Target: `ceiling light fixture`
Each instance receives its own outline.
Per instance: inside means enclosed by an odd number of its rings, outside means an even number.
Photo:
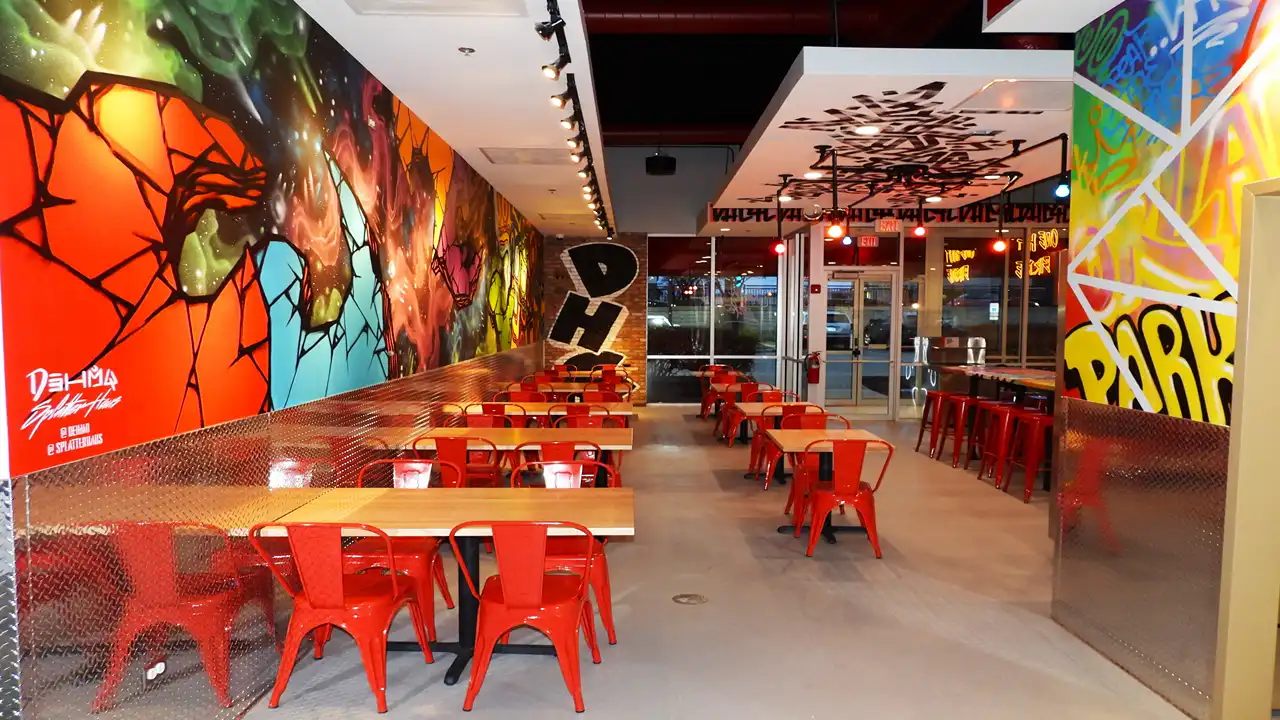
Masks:
[[[568,139],[566,141],[567,146],[572,150],[585,146],[586,142],[586,137],[584,133],[580,133],[576,136]]]
[[[563,93],[554,95],[550,97],[550,102],[554,107],[562,109],[567,107],[571,103],[576,104],[576,82],[572,73],[565,73],[566,88]]]
[[[996,174],[988,174],[983,176],[983,180],[993,181],[1002,179],[1003,176]]]
[[[853,237],[846,235],[841,241],[844,246],[851,246],[853,243]]]
[[[1068,198],[1071,193],[1071,178],[1068,166],[1068,141],[1067,137],[1064,133],[1061,137],[1061,167],[1058,184],[1055,189],[1054,193],[1057,198],[1062,199]]]
[[[570,158],[573,163],[580,163],[584,158],[584,152],[580,150],[576,150],[570,154]]]
[[[991,244],[991,248],[994,252],[999,253],[1004,253],[1008,248],[1008,244],[1005,240],[1001,239],[997,239]]]
[[[592,210],[594,210],[598,207],[596,203],[593,201],[587,203],[587,207]]]
[[[932,196],[925,198],[925,202],[934,204],[942,202],[942,198],[938,196]]]
[[[914,237],[919,238],[924,238],[927,234],[927,230],[924,224],[924,209],[923,204],[921,201],[918,205],[918,221],[917,226],[912,230]]]
[[[720,228],[721,232],[731,232],[731,228]]]
[[[783,203],[790,202],[793,200],[792,196],[784,194],[778,196],[778,200]]]
[[[854,130],[855,134],[862,136],[873,136],[879,134],[881,131],[879,127],[875,126],[860,126]]]
[[[780,256],[786,254],[786,247],[785,242],[779,241],[774,244],[772,249],[775,254]]]
[[[565,21],[560,17],[553,17],[551,20],[539,22],[535,24],[534,28],[539,37],[545,41],[550,41],[557,33],[565,27]]]
[[[567,131],[573,131],[577,129],[578,123],[576,116],[571,116],[561,120],[561,126]]]
[[[820,179],[823,177],[823,173],[819,171],[812,171],[804,173],[804,177],[807,179],[812,180]]]
[[[577,176],[582,179],[588,179],[592,173],[592,167],[590,163],[586,167],[582,168],[577,171]]]
[[[553,63],[542,66],[542,72],[544,76],[551,80],[558,80],[562,71],[570,63],[570,56],[566,53],[561,53]]]

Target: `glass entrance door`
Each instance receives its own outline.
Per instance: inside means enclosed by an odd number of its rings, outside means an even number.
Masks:
[[[826,294],[826,401],[827,405],[856,407],[858,413],[897,419],[901,380],[902,304],[901,278],[898,272],[881,268],[832,268],[827,271]]]

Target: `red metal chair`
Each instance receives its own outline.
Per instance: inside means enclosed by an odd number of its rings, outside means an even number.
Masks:
[[[206,572],[180,572],[176,542],[179,536],[195,541],[202,535],[218,542],[213,556],[234,557],[228,535],[221,529],[207,524],[164,522],[106,523],[116,556],[128,581],[128,587],[119,598],[120,616],[112,636],[106,671],[92,706],[94,714],[108,709],[125,674],[135,640],[147,637],[163,646],[171,627],[183,630],[194,639],[207,675],[221,707],[231,707],[230,678],[231,633],[235,619],[245,605],[256,601],[264,611],[268,632],[275,641],[273,592],[260,566],[248,567],[245,574],[234,573],[215,560]]]
[[[1002,487],[1012,444],[1013,424],[1014,414],[1020,411],[1016,405],[994,401],[980,401],[978,405],[978,412],[973,433],[977,442],[972,444],[979,456],[980,464],[978,475],[979,479],[994,477],[995,487]],[[969,465],[969,455],[966,455],[965,470]]]
[[[807,446],[801,463],[797,465],[795,513],[795,537],[799,537],[806,513],[810,516],[810,534],[806,555],[812,557],[823,524],[830,521],[829,514],[838,507],[842,508],[846,503],[852,505],[867,535],[877,558],[882,557],[876,524],[874,494],[881,485],[894,452],[893,446],[881,440],[817,440]],[[867,452],[870,447],[883,447],[888,453],[874,486],[861,479]],[[819,452],[812,449],[818,445],[830,444],[833,456],[831,482],[817,479]]]
[[[737,410],[737,401],[735,393],[730,392],[723,395],[723,402],[713,432],[713,437],[724,438],[728,433],[730,427],[736,428],[742,421],[742,413]],[[758,393],[761,387],[761,383],[753,382],[742,382],[737,384],[737,393],[744,397]],[[732,436],[729,436],[729,445],[732,446]]]
[[[583,391],[581,395],[581,402],[584,404],[596,404],[612,402],[623,402],[621,395],[616,392],[608,390],[590,389]]]
[[[507,390],[496,393],[493,398],[493,403],[511,403],[534,402],[544,403],[548,401],[548,396],[544,392],[517,390]]]
[[[620,420],[612,415],[608,408],[603,406],[584,403],[576,403],[563,406],[554,406],[553,410],[559,407],[567,407],[566,414],[555,418],[554,427],[576,428],[595,428],[622,427]]]
[[[531,419],[535,418],[520,404],[509,402],[485,402],[483,403],[472,403],[465,406],[460,414],[464,426],[469,427],[499,428],[504,427],[526,427]]]
[[[453,465],[465,468],[465,478],[455,484],[449,484],[449,477],[442,478],[445,487],[501,487],[503,455],[492,442],[484,438],[420,436],[412,441],[411,448],[416,458],[428,460],[434,457]],[[479,449],[475,446],[484,446]]]
[[[725,395],[730,395],[730,393],[718,393],[712,389],[711,385],[731,385],[740,381],[740,375],[735,372],[718,372],[709,379],[704,388],[699,417],[705,419],[716,407],[716,403],[723,400]]]
[[[250,529],[249,540],[269,563],[271,558],[261,546],[262,532],[266,527],[281,527],[285,529],[298,577],[296,587],[274,563],[270,565],[273,574],[294,601],[281,661],[268,707],[277,707],[293,670],[303,639],[314,630],[317,638],[337,627],[350,634],[359,648],[368,681],[376,699],[378,712],[386,712],[386,665],[387,637],[392,619],[404,606],[409,607],[416,636],[427,662],[433,662],[417,579],[400,575],[392,540],[381,530],[369,525],[349,523],[307,523],[285,524],[263,523]],[[357,529],[371,536],[369,540],[382,546],[382,557],[377,567],[385,567],[389,573],[345,573],[347,559],[342,547],[343,529]]]
[[[552,537],[547,540],[547,571],[557,570],[585,574],[589,572],[588,579],[594,593],[601,620],[606,630],[609,644],[616,644],[616,630],[612,613],[611,588],[607,561],[604,550],[609,538],[592,539],[592,565],[589,571],[581,562],[580,541],[575,538]],[[575,460],[568,462],[538,462],[526,463],[518,467],[513,477],[523,478],[530,475],[540,475],[543,479],[542,487],[560,489],[581,488],[584,478],[597,478],[600,471],[609,475],[608,487],[619,487],[620,482],[613,468],[596,461],[586,460]],[[529,487],[522,483],[517,487]]]
[[[603,452],[599,445],[590,442],[572,441],[558,441],[556,442],[536,442],[519,444],[511,455],[513,468],[519,463],[526,464],[536,462],[568,462],[580,460],[598,461]],[[513,475],[512,482],[516,487],[521,480]],[[614,480],[617,475],[611,475],[608,479]],[[584,445],[591,446],[586,449],[579,449]]]
[[[952,464],[953,468],[958,467],[966,433],[971,417],[976,409],[981,398],[962,394],[952,394],[941,399],[941,423],[935,423],[932,431],[931,450],[935,453],[934,457],[941,459],[947,437],[951,437],[953,441]]]
[[[770,405],[763,408],[766,417],[776,406],[778,410],[778,429],[793,430],[802,430],[827,428],[827,418],[838,418],[845,424],[845,429],[850,429],[849,421],[838,415],[823,413],[818,405]],[[764,442],[764,432],[755,431],[760,438],[760,460],[764,460],[764,489],[768,489],[778,465],[778,460],[782,460],[782,451],[771,442]],[[807,418],[811,415],[822,419],[822,423],[806,420],[799,420],[795,418]],[[760,477],[759,468],[753,468],[756,478]],[[811,413],[816,408],[820,413]]]
[[[773,403],[782,403],[789,395],[793,402],[800,398],[794,393],[771,389],[760,390],[758,386],[755,391],[748,392],[744,389],[742,393],[742,403],[754,403],[758,402]],[[738,409],[738,403],[733,404],[733,418],[726,417],[725,421],[727,429],[725,433],[728,437],[729,445],[732,448],[735,438],[740,430],[741,423],[757,420],[758,416],[747,416]],[[755,455],[757,451],[753,440],[752,456],[754,465]]]
[[[489,577],[478,592],[476,580],[462,564],[462,574],[470,590],[480,601],[475,647],[470,681],[463,706],[464,711],[470,711],[483,683],[496,643],[513,629],[527,625],[545,634],[552,642],[567,686],[578,712],[586,710],[582,698],[579,653],[580,632],[586,639],[595,663],[600,660],[588,590],[594,556],[593,539],[588,529],[580,525],[562,522],[527,522],[473,521],[456,526],[448,537],[457,557],[462,557],[456,537],[459,532],[474,527],[490,527],[496,551],[498,575]],[[549,574],[545,570],[551,560],[548,556],[548,529],[568,529],[581,534],[578,566],[586,568],[580,575]]]

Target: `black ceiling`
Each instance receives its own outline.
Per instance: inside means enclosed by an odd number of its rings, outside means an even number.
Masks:
[[[833,45],[831,0],[583,0],[602,129],[608,145],[741,144],[758,120],[803,46]],[[982,48],[1013,47],[1070,49],[1072,36],[1006,36],[981,33],[983,0],[841,0],[839,6],[841,46],[878,47]]]

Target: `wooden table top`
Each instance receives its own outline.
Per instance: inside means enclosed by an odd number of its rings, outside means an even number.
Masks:
[[[729,384],[721,383],[713,383],[709,386],[711,390],[718,393],[735,392],[741,392],[741,384],[752,382],[748,380],[747,381],[737,382]],[[767,383],[759,383],[759,390],[770,390],[777,389]]]
[[[519,408],[523,408],[528,415],[535,415],[544,416],[549,415],[562,416],[567,414],[563,402],[552,403],[548,402],[527,402],[511,401],[509,405],[519,406],[511,410],[517,416]],[[627,402],[603,402],[601,403],[589,403],[592,407],[591,415],[606,415],[599,408],[607,410],[609,415],[626,416],[634,416],[634,408],[632,404]],[[483,408],[474,404],[467,408],[468,414],[476,415],[483,414]],[[445,403],[446,411],[452,403]],[[553,413],[552,408],[557,408]]]
[[[634,491],[630,488],[543,489],[539,488],[483,488],[429,489],[341,488],[331,490],[280,518],[278,522],[347,522],[368,524],[379,528],[391,536],[446,537],[452,528],[466,521],[547,520],[575,522],[588,528],[596,536],[630,536],[635,534]],[[488,536],[485,528],[473,528],[459,535]],[[283,529],[271,528],[264,535],[284,535]],[[574,535],[573,531],[553,530],[552,534]]]
[[[500,450],[511,450],[522,444],[546,442],[569,442],[593,443],[603,450],[631,450],[633,445],[633,428],[433,428],[424,434],[407,427],[405,434],[413,434],[404,441],[403,447],[411,447],[413,436],[426,438],[418,447],[432,447],[428,441],[433,437],[471,437],[489,440]],[[590,449],[590,445],[583,445],[580,449]]]
[[[970,365],[966,366],[940,366],[938,370],[950,373],[995,380],[1001,382],[1020,385],[1034,389],[1052,391],[1056,389],[1056,375],[1054,371],[1041,369],[984,365]]]
[[[781,401],[779,402],[762,402],[736,403],[735,407],[748,416],[761,416],[766,414],[764,410],[769,409],[768,416],[777,416],[782,414],[781,406],[806,406],[810,409],[805,412],[825,412],[825,408],[812,403],[792,401]]]
[[[561,393],[575,393],[593,389],[617,392],[621,394],[631,393],[631,385],[625,382],[610,383],[596,382],[546,382],[538,381],[539,392],[548,389],[552,392]]]
[[[601,371],[581,370],[571,370],[558,373],[561,377],[574,378],[589,378],[601,375]],[[630,375],[629,368],[623,368],[616,371],[623,375]]]
[[[878,436],[865,430],[857,429],[825,429],[821,430],[795,429],[782,430],[778,429],[768,429],[765,434],[767,438],[777,446],[785,453],[801,453],[805,451],[809,444],[817,440],[827,439],[848,440],[882,440]],[[821,451],[830,449],[830,444],[815,446],[814,450]]]
[[[252,523],[273,520],[324,494],[325,489],[292,489],[286,491],[264,487],[177,485],[150,485],[116,486],[107,485],[43,487],[36,485],[29,487],[28,496],[31,513],[27,516],[27,504],[15,505],[15,527],[19,533],[48,531],[67,532],[69,526],[119,522],[163,522],[204,523],[242,535]]]

